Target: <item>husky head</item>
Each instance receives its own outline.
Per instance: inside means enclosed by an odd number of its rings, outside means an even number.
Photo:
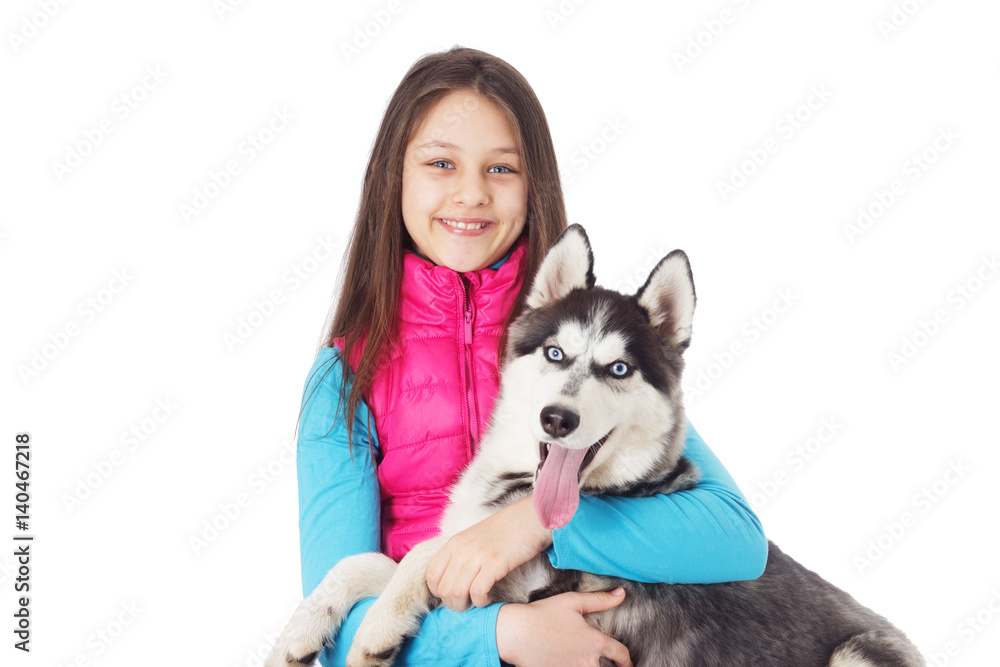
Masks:
[[[688,258],[678,249],[662,258],[637,294],[627,295],[594,286],[593,257],[587,236],[579,225],[572,225],[559,238],[543,260],[527,300],[525,312],[512,324],[508,341],[508,360],[504,372],[504,393],[528,422],[532,440],[540,444],[533,499],[540,519],[547,528],[563,527],[577,510],[580,490],[596,493],[620,492],[670,472],[678,461],[683,444],[684,424],[681,389],[682,354],[690,342],[695,294]]]

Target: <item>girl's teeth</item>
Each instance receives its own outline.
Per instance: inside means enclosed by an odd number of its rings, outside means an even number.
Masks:
[[[479,229],[485,227],[488,223],[466,223],[445,219],[441,219],[441,221],[450,226],[455,227],[461,229]]]

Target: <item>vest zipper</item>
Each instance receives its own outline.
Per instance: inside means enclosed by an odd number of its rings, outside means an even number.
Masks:
[[[459,280],[461,285],[463,296],[464,336],[463,357],[466,379],[466,393],[470,434],[469,453],[470,460],[475,451],[478,435],[478,423],[475,396],[475,384],[472,377],[472,371],[471,348],[473,340],[473,324],[474,314],[470,297],[465,278],[460,276]]]

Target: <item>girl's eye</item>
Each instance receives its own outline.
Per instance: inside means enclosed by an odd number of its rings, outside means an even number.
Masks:
[[[623,377],[627,375],[629,371],[629,367],[623,362],[619,361],[611,365],[610,369],[612,374],[618,377]]]
[[[502,165],[496,165],[487,170],[492,173],[513,173],[512,169],[506,166]],[[495,169],[501,169],[505,171],[492,171]]]
[[[559,348],[554,346],[550,346],[545,349],[545,353],[547,358],[551,361],[556,361],[554,362],[562,361],[564,356],[563,351]]]
[[[432,166],[441,166],[441,168],[447,168],[451,166],[451,163],[446,160],[437,160],[429,164]]]

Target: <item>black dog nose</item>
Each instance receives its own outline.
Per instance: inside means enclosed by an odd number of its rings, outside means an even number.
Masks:
[[[542,427],[545,432],[551,436],[556,437],[563,437],[577,428],[579,424],[579,415],[570,410],[554,406],[547,406],[541,411],[540,418]]]

